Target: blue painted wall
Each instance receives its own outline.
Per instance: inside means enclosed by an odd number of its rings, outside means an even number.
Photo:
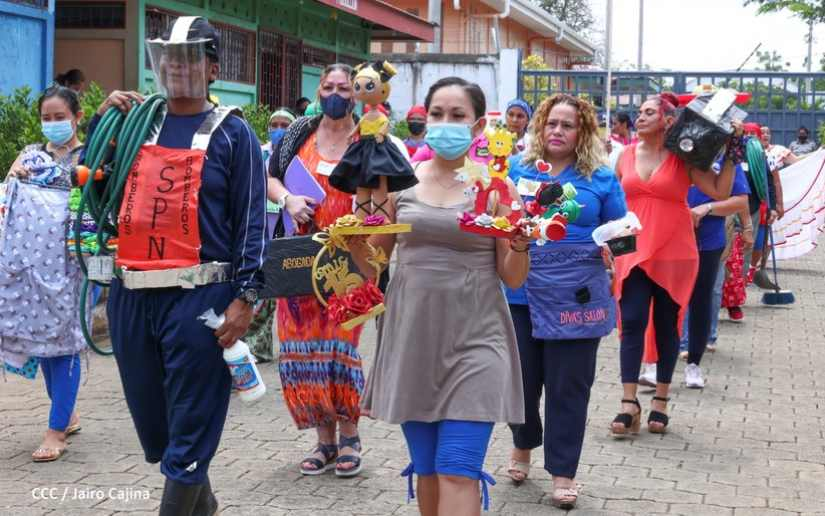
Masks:
[[[54,0],[49,0],[47,9],[40,9],[25,5],[12,3],[0,0],[0,32],[3,36],[3,43],[0,47],[0,69],[8,72],[0,74],[0,94],[7,95],[22,86],[29,86],[33,92],[40,92],[53,82],[54,29]]]

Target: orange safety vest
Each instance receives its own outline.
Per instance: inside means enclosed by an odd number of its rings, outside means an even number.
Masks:
[[[146,271],[190,267],[200,264],[200,254],[201,242],[198,221],[198,198],[202,181],[201,177],[207,149],[213,133],[225,118],[236,110],[229,107],[217,107],[209,114],[193,136],[190,149],[174,149],[156,145],[157,131],[153,140],[143,145],[137,154],[124,187],[123,198],[118,219],[118,246],[115,265],[131,270]]]

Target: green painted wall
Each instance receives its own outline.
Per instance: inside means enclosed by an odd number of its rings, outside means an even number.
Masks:
[[[352,15],[328,7],[312,0],[137,0],[139,7],[137,37],[140,42],[145,40],[145,10],[152,7],[192,15],[198,15],[257,33],[259,28],[277,31],[301,40],[305,45],[364,59],[368,59],[371,33],[370,28],[362,26],[362,20]],[[258,88],[256,70],[256,85],[219,81],[212,85],[212,93],[220,98],[221,103],[239,105],[256,103]],[[321,71],[318,67],[304,66],[302,70],[302,95],[314,99]],[[152,90],[154,86],[153,74],[146,67],[143,45],[138,45],[138,88],[142,90]]]
[[[320,83],[320,77],[322,69],[316,67],[304,65],[302,68],[302,79],[301,96],[308,98],[312,101],[315,100],[317,89]]]

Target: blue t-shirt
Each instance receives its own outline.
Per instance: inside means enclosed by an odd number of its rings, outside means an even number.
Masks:
[[[198,220],[201,243],[200,258],[202,263],[215,261],[232,263],[232,285],[237,294],[248,288],[263,289],[263,276],[260,271],[265,257],[266,233],[266,189],[267,181],[259,142],[247,123],[236,115],[228,115],[212,134],[201,174],[201,186],[198,197]],[[156,144],[168,148],[191,149],[192,138],[211,110],[197,115],[186,116],[167,114]],[[101,117],[95,116],[90,123],[89,136],[96,129]]]
[[[725,217],[713,215],[703,217],[696,231],[697,246],[699,251],[710,251],[724,248],[726,244],[725,233]],[[747,178],[741,166],[742,165],[736,165],[734,180],[732,188],[731,196],[742,195],[748,195],[750,191]],[[691,208],[713,201],[713,199],[702,192],[695,186],[691,186],[688,192],[688,203]]]
[[[561,243],[588,243],[593,244],[592,233],[597,227],[607,222],[621,218],[627,213],[627,209],[624,192],[616,175],[609,167],[603,166],[595,171],[590,180],[579,174],[574,167],[570,166],[556,176],[540,173],[533,164],[521,164],[522,154],[509,158],[509,177],[517,186],[520,178],[544,182],[553,181],[572,184],[578,192],[576,201],[583,206],[577,220],[567,225],[567,234]],[[526,294],[523,287],[518,289],[506,289],[507,299],[510,304],[527,304]],[[524,197],[524,201],[532,200],[532,197]],[[552,248],[554,242],[544,244]]]

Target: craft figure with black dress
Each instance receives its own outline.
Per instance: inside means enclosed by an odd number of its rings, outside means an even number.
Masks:
[[[389,81],[396,73],[394,67],[386,61],[371,63],[363,63],[353,70],[354,99],[365,103],[365,113],[356,127],[355,138],[331,174],[329,180],[330,184],[339,190],[356,195],[355,215],[362,219],[371,214],[389,216],[385,208],[388,192],[403,190],[417,184],[413,169],[405,157],[389,136],[390,123],[385,110],[381,104],[389,98],[390,88]]]

